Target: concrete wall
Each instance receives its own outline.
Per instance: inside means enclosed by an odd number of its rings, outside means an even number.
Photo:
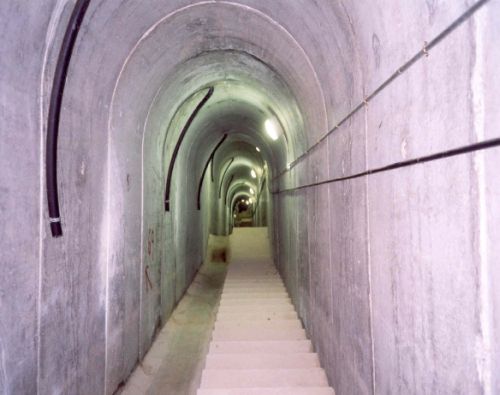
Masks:
[[[498,147],[343,181],[309,185],[498,137],[499,111],[499,0],[490,0],[366,104],[364,100],[429,42],[475,4],[471,1],[358,2],[237,0],[233,1],[152,0],[148,1],[92,0],[75,47],[66,84],[58,154],[58,170],[64,237],[54,240],[48,233],[45,195],[44,162],[45,123],[56,58],[74,1],[49,0],[35,4],[4,2],[0,5],[0,131],[0,194],[2,269],[0,284],[0,394],[112,394],[140,360],[190,282],[204,256],[208,232],[224,234],[230,230],[229,212],[217,195],[222,165],[237,153],[233,187],[224,182],[224,195],[250,183],[249,168],[269,166],[259,220],[268,222],[276,262],[337,393],[499,393],[500,317],[498,224],[499,216]],[[183,125],[209,86],[215,86],[214,94],[192,124],[181,148],[173,175],[171,212],[163,212],[164,184],[169,161]],[[209,154],[225,132],[229,137],[214,159],[214,183],[210,168],[203,183],[201,211],[196,210],[197,183]],[[276,119],[281,135],[272,142],[262,129],[266,119]],[[321,138],[359,105],[359,109],[326,138]]]
[[[498,393],[498,293],[494,284],[499,272],[496,233],[491,223],[498,218],[498,208],[491,197],[498,196],[500,183],[489,175],[498,165],[499,147],[485,151],[470,153],[354,179],[329,183],[275,195],[279,267],[338,394],[381,393]],[[441,152],[499,136],[487,119],[498,118],[496,91],[499,82],[492,68],[500,64],[495,51],[490,52],[497,26],[492,21],[500,12],[499,2],[490,2],[433,48],[427,57],[423,57],[314,149],[273,187],[274,191],[346,176],[413,158]],[[389,3],[380,10],[373,5],[344,4],[344,23],[353,34],[348,41],[340,44],[343,56],[354,65],[347,74],[339,74],[336,80],[347,92],[341,98],[353,98],[329,108],[331,128],[388,77],[422,48],[424,42],[439,34],[467,7],[456,3],[414,2],[405,7]]]

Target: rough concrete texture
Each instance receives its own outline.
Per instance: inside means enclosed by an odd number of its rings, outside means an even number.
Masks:
[[[233,200],[264,184],[255,215],[257,225],[268,225],[275,262],[336,393],[500,393],[500,293],[496,285],[500,280],[498,146],[357,178],[326,182],[333,179],[499,137],[500,50],[498,45],[500,0],[490,0],[453,29],[446,29],[479,1],[398,1],[260,0],[211,1],[173,0],[91,0],[72,55],[64,93],[58,148],[58,180],[64,236],[55,240],[49,235],[44,169],[46,121],[55,63],[75,0],[48,0],[41,2],[0,2],[0,175],[1,258],[0,295],[0,394],[112,394],[142,359],[194,277],[206,253],[209,233],[226,235],[232,231]],[[215,92],[192,123],[181,146],[173,172],[170,212],[164,211],[166,173],[183,126],[210,85]],[[369,95],[442,32],[442,39],[373,97]],[[201,210],[196,207],[198,187],[204,166],[215,145],[226,132],[229,136],[214,157],[202,181]],[[279,138],[274,142],[263,129],[266,119],[275,120]],[[234,163],[224,177],[224,165],[234,156]],[[249,176],[252,167],[258,174],[257,180]]]

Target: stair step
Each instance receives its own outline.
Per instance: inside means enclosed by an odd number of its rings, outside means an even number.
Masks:
[[[249,354],[277,353],[283,354],[306,353],[313,351],[312,343],[308,340],[300,340],[296,341],[284,340],[278,340],[272,341],[269,340],[265,341],[212,341],[210,344],[209,353],[212,354],[244,353]]]
[[[328,387],[298,387],[294,388],[288,387],[280,388],[237,388],[215,389],[199,389],[196,395],[335,395],[333,389]]]
[[[260,278],[247,277],[243,279],[238,279],[234,277],[232,278],[230,274],[226,279],[224,286],[239,286],[243,285],[259,287],[260,286],[266,286],[271,285],[269,286],[279,285],[283,286],[284,284],[280,276],[277,275],[273,277],[273,276],[265,278],[264,279]]]
[[[224,328],[222,329],[214,329],[212,336],[212,340],[217,341],[249,341],[282,340],[302,340],[306,339],[306,332],[302,329],[288,329],[285,331],[280,328],[257,328],[259,329],[251,328]]]
[[[258,300],[279,299],[283,299],[290,300],[288,293],[282,291],[278,292],[230,292],[222,291],[221,296],[222,300],[232,299],[239,300]]]
[[[277,319],[281,320],[288,319],[298,319],[297,313],[295,311],[289,312],[251,312],[241,311],[239,312],[228,312],[226,313],[220,312],[217,315],[217,321],[221,321],[232,320],[236,321],[249,320],[258,320]]]
[[[248,229],[243,230],[235,229],[231,241],[231,260],[220,298],[209,350],[197,395],[334,395],[333,389],[329,387],[326,375],[298,317],[287,290],[271,258],[267,248],[259,248],[255,243],[257,234],[261,246],[267,246],[267,234]]]
[[[222,298],[219,303],[219,306],[242,306],[244,307],[253,305],[260,306],[264,303],[268,305],[281,305],[279,304],[286,305],[293,305],[289,298],[284,297],[268,298],[233,298],[229,296],[228,297]]]
[[[226,282],[229,284],[235,282],[235,283],[240,282],[254,282],[252,283],[271,281],[278,281],[282,283],[282,279],[278,274],[274,273],[268,273],[264,275],[254,275],[246,273],[238,274],[233,274],[229,273],[226,278]]]
[[[233,286],[225,287],[224,286],[223,291],[228,292],[238,292],[242,293],[253,292],[283,292],[287,293],[287,291],[285,287],[276,285],[270,286],[269,287],[263,286],[261,287],[245,285],[240,285],[242,286]]]
[[[320,367],[318,356],[314,353],[278,354],[269,354],[210,354],[207,356],[205,369],[290,369],[311,368]]]
[[[254,320],[252,321],[244,320],[242,321],[216,321],[214,326],[214,330],[227,329],[231,329],[246,328],[254,330],[267,329],[274,328],[283,330],[296,329],[302,329],[301,321],[295,320]]]
[[[247,369],[243,370],[225,369],[212,369],[203,371],[200,388],[244,388],[267,387],[319,387],[328,386],[328,382],[324,371],[320,368],[310,368],[306,369]]]
[[[244,312],[261,312],[265,313],[280,312],[295,312],[293,305],[286,306],[278,305],[268,305],[262,304],[264,305],[251,305],[245,306]],[[218,312],[223,313],[221,312],[228,313],[236,313],[244,311],[240,306],[220,306]]]
[[[228,289],[224,288],[222,291],[222,295],[229,295],[238,296],[244,298],[250,298],[256,296],[280,295],[284,295],[288,296],[288,292],[283,289],[266,289],[264,288],[260,289],[256,289],[250,290],[242,288]]]
[[[265,290],[269,289],[274,290],[272,289],[285,290],[286,292],[286,288],[282,282],[277,280],[275,281],[252,283],[247,282],[245,283],[228,283],[223,286],[223,289],[240,290],[238,289],[257,290]]]

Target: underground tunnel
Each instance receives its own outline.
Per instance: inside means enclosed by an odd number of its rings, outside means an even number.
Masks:
[[[500,394],[500,178],[500,98],[500,0],[347,1],[343,0],[46,0],[42,2],[1,2],[0,7],[0,175],[1,250],[0,299],[0,394],[260,394]],[[299,336],[309,347],[294,359],[284,344],[269,361],[259,360],[275,346],[248,345],[246,365],[228,356],[222,391],[210,381],[210,366],[223,357],[210,355],[221,331],[221,314],[231,317],[233,305],[274,314],[279,293],[291,310],[279,311],[281,322],[293,318],[296,326],[247,330],[244,336]],[[166,383],[175,374],[184,387],[173,391]],[[182,325],[200,324],[192,333]],[[311,384],[316,373],[322,384]]]

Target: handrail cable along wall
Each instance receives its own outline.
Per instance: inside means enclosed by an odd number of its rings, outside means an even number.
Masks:
[[[309,155],[315,149],[327,139],[331,135],[335,132],[345,123],[363,108],[372,100],[420,59],[425,58],[429,56],[429,51],[455,30],[463,23],[468,20],[471,16],[483,6],[491,0],[479,0],[455,20],[446,28],[429,42],[424,42],[423,48],[394,72],[371,93],[367,96],[332,128],[323,135],[304,152],[297,157],[284,169],[271,180],[276,181]]]

